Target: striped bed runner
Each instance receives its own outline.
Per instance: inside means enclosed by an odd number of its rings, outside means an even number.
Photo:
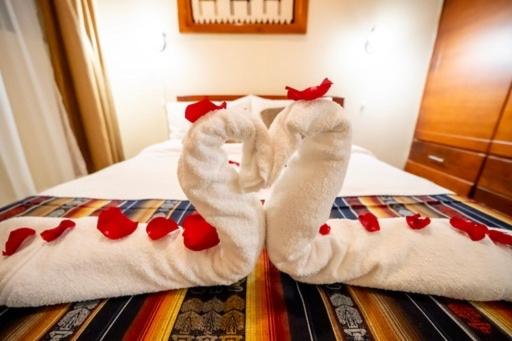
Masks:
[[[229,286],[204,287],[169,291],[159,293],[81,302],[38,308],[12,308],[0,307],[0,340],[74,339],[83,340],[259,340],[439,340],[491,340],[512,339],[512,304],[508,302],[469,302],[431,296],[362,288],[339,284],[318,286],[299,283],[274,268],[264,252],[254,270],[247,278]],[[355,219],[359,214],[369,211],[380,217],[394,217],[418,213],[432,217],[448,217],[459,214],[491,226],[511,229],[512,219],[457,196],[439,195],[435,196],[381,196],[336,198],[330,217]],[[37,196],[25,199],[0,209],[0,221],[15,216],[42,216],[74,218],[93,215],[110,206],[118,206],[130,217],[141,222],[156,216],[169,216],[179,222],[193,210],[188,201],[166,200],[110,200]]]

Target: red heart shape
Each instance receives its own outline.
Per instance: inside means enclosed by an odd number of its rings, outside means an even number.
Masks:
[[[429,225],[431,221],[429,217],[421,217],[420,214],[415,214],[406,217],[406,221],[409,226],[413,229],[422,229]]]
[[[135,222],[126,217],[118,207],[109,207],[109,208],[101,212],[98,217],[97,228],[104,236],[110,239],[119,239],[124,237],[134,232],[138,225],[138,222]]]
[[[284,87],[287,91],[287,98],[294,100],[313,100],[321,97],[325,95],[333,83],[327,78],[325,78],[320,85],[309,87],[303,90],[297,90],[288,86]]]
[[[319,229],[319,233],[323,235],[328,235],[330,232],[331,228],[328,224],[324,224],[322,225],[321,225]]]
[[[375,232],[380,230],[380,226],[378,220],[376,216],[370,212],[366,212],[368,213],[361,214],[358,218],[362,225],[364,226],[367,231],[371,232]]]
[[[164,217],[156,217],[147,224],[146,231],[150,239],[157,240],[162,238],[171,232],[177,230],[178,226],[176,222],[171,219],[168,219]]]
[[[47,242],[53,241],[62,235],[64,231],[70,228],[73,228],[77,225],[72,220],[67,219],[63,220],[62,220],[58,226],[53,228],[42,231],[40,234],[43,240]]]
[[[226,102],[224,102],[218,106],[206,98],[204,99],[192,104],[187,106],[185,112],[185,118],[189,121],[193,123],[201,117],[210,112],[215,110],[222,109],[226,109]]]
[[[502,244],[512,246],[512,235],[496,230],[489,230],[488,229],[487,234],[492,241],[493,239],[493,242]]]
[[[15,253],[17,250],[27,238],[35,234],[35,230],[31,228],[27,227],[21,227],[10,232],[8,239],[5,243],[5,250],[1,253],[5,256],[9,256]]]
[[[455,217],[450,218],[450,224],[457,229],[458,229],[467,233],[471,240],[476,241],[482,240],[485,236],[488,230],[486,226],[458,216],[453,216]]]
[[[216,228],[211,225],[197,212],[193,212],[184,219],[183,225],[184,231],[183,233],[184,243],[187,248],[194,251],[199,251],[207,249],[217,245],[220,241],[217,232]]]

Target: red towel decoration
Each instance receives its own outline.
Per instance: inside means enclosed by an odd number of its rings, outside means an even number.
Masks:
[[[53,228],[47,229],[40,233],[42,239],[46,241],[46,242],[50,242],[53,241],[58,238],[68,229],[74,228],[76,224],[71,220],[67,219],[63,220],[62,220],[58,226]]]
[[[300,91],[288,86],[284,87],[287,91],[287,98],[294,100],[313,100],[321,97],[325,95],[333,83],[326,77],[322,82],[322,83],[316,86],[309,87],[305,89]]]
[[[422,229],[429,225],[431,221],[429,217],[421,217],[420,214],[415,214],[406,217],[406,221],[409,226],[413,229]]]
[[[328,224],[324,224],[322,225],[321,225],[319,229],[319,233],[322,235],[328,235],[330,232],[331,228]]]
[[[216,246],[220,241],[216,229],[211,225],[197,212],[193,212],[184,219],[183,225],[184,231],[183,233],[184,243],[187,248],[194,251],[200,251]]]
[[[488,230],[487,233],[489,237],[493,242],[501,244],[506,245],[512,246],[512,235],[499,231],[495,230]]]
[[[380,226],[378,220],[376,216],[370,212],[366,212],[368,213],[361,214],[358,218],[361,223],[368,232],[375,232],[380,230]]]
[[[9,256],[15,253],[25,240],[31,236],[35,235],[35,230],[31,228],[27,227],[21,227],[10,232],[8,239],[5,243],[5,250],[1,253],[5,256]]]
[[[129,235],[137,229],[138,222],[135,222],[126,217],[118,207],[110,207],[100,213],[98,217],[97,228],[104,236],[110,239],[119,239]]]
[[[485,236],[488,231],[487,227],[485,225],[468,220],[457,216],[455,216],[450,219],[450,224],[457,229],[467,233],[471,240],[476,241],[482,240]]]
[[[155,240],[161,239],[168,234],[178,229],[177,223],[171,219],[168,219],[164,217],[156,217],[150,221],[146,227],[146,231],[150,239]]]
[[[210,112],[214,110],[225,109],[227,105],[224,101],[219,107],[208,99],[208,98],[204,98],[204,99],[192,104],[187,106],[185,112],[185,118],[189,121],[193,123],[201,117]]]

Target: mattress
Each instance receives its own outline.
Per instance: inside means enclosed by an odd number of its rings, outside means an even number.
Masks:
[[[463,340],[467,339],[498,340],[512,338],[512,302],[469,302],[438,297],[357,287],[342,284],[322,285],[310,285],[299,283],[275,269],[264,252],[249,277],[229,286],[201,287],[134,296],[79,302],[39,308],[12,308],[0,307],[0,340],[70,339],[89,340],[332,340],[340,339],[355,340],[433,340],[442,339]],[[369,211],[380,217],[405,216],[414,213],[435,217],[447,217],[457,214],[491,226],[512,229],[512,219],[468,200],[452,195],[438,195],[396,196],[358,196],[338,197],[332,206],[331,217],[355,219],[361,213]],[[35,196],[22,200],[0,209],[0,221],[16,216],[45,216],[74,218],[95,215],[111,205],[119,207],[133,220],[146,221],[157,215],[167,215],[179,222],[194,209],[188,201],[152,199],[143,200],[105,199],[74,197]]]
[[[44,195],[70,197],[82,196],[86,197],[112,199],[176,199],[183,200],[187,199],[178,183],[177,174],[177,164],[182,147],[181,142],[177,140],[168,141],[150,146],[134,157],[126,161],[111,166],[93,174],[77,179],[49,189],[42,193]],[[391,166],[376,158],[372,153],[365,149],[357,146],[353,146],[346,177],[339,196],[390,195],[399,195],[446,194],[452,192],[429,181]],[[240,162],[242,156],[240,144],[226,144],[224,148],[230,160]],[[260,199],[266,199],[269,191],[260,191]]]

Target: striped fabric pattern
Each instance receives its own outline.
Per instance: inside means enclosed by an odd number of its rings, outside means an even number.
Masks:
[[[254,270],[248,277],[230,286],[204,287],[169,291],[159,293],[81,302],[38,308],[12,308],[0,307],[0,340],[54,340],[64,338],[74,340],[300,340],[389,340],[393,339],[414,340],[489,340],[512,339],[512,304],[508,302],[469,302],[431,296],[348,286],[343,284],[325,285],[310,285],[299,283],[275,269],[264,252]],[[370,211],[379,217],[405,216],[414,213],[435,217],[448,217],[459,214],[490,226],[511,229],[512,219],[458,196],[439,195],[435,196],[381,196],[336,198],[330,217],[356,219],[359,214]],[[118,206],[132,219],[144,222],[156,216],[171,217],[179,222],[194,209],[188,201],[168,200],[108,200],[81,198],[63,198],[35,196],[20,201],[0,209],[0,221],[16,216],[45,216],[74,218],[97,215],[107,207]]]

